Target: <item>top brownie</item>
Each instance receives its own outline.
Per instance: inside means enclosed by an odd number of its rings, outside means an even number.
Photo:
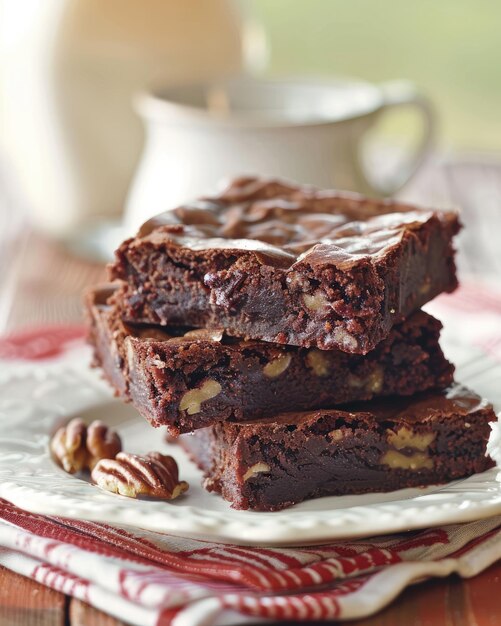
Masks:
[[[361,196],[296,186],[275,180],[243,178],[234,181],[220,195],[202,199],[163,213],[145,223],[135,237],[127,240],[117,249],[115,262],[111,267],[111,278],[124,280],[120,298],[123,319],[127,321],[166,325],[182,324],[198,327],[223,327],[231,335],[300,346],[365,354],[386,337],[393,325],[443,291],[450,292],[457,286],[452,239],[459,229],[457,213],[423,209],[390,201],[365,199]]]

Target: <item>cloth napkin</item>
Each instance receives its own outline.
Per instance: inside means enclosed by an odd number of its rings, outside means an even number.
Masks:
[[[261,617],[278,621],[347,619],[370,615],[391,602],[407,585],[431,576],[446,576],[454,572],[463,577],[473,577],[501,557],[501,516],[475,522],[383,537],[304,548],[250,548],[180,539],[156,533],[95,523],[40,516],[23,511],[4,501],[0,501],[0,564],[59,591],[82,600],[124,621],[141,626],[203,626],[254,622]]]
[[[361,618],[372,614],[391,602],[406,586],[429,577],[443,577],[455,572],[464,578],[474,576],[501,558],[501,516],[469,523],[354,541],[340,541],[316,547],[282,548],[244,547],[183,539],[139,529],[37,515],[22,510],[0,499],[0,565],[82,600],[126,622],[143,626],[216,626],[259,621],[322,620]],[[501,294],[493,290],[470,284],[452,295],[438,298],[428,309],[443,319],[453,347],[455,338],[461,337],[458,356],[467,344],[501,363]],[[45,358],[71,359],[71,350],[82,343],[83,327],[55,327],[29,330],[0,340],[0,367],[16,367],[19,360],[42,362]]]

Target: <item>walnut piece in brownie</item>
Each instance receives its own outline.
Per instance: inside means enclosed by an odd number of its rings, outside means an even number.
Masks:
[[[206,489],[218,492],[236,508],[269,511],[281,509],[304,500],[321,496],[390,491],[402,488],[441,483],[483,471],[493,466],[494,462],[486,454],[486,446],[490,433],[489,423],[497,420],[491,405],[466,388],[456,384],[441,392],[430,392],[409,398],[394,398],[357,405],[346,408],[284,414],[268,419],[244,423],[223,422],[177,439],[204,472]]]
[[[244,341],[226,336],[221,330],[189,330],[173,327],[156,328],[124,324],[112,299],[113,288],[103,287],[88,293],[87,309],[96,364],[102,367],[106,377],[121,397],[131,400],[140,413],[155,426],[167,425],[172,433],[186,432],[226,420],[247,420],[273,415],[293,408],[298,411],[391,395],[408,395],[431,388],[442,388],[452,383],[453,367],[445,358],[438,343],[441,323],[421,310],[392,329],[389,336],[366,356],[352,355],[337,350],[323,351],[256,341]]]
[[[115,262],[111,267],[111,278],[124,280],[120,301],[125,321],[165,325],[185,325],[208,328],[224,328],[229,335],[299,346],[366,354],[388,335],[391,327],[443,291],[450,292],[457,286],[452,239],[459,229],[457,213],[421,209],[391,201],[372,200],[353,194],[344,194],[293,185],[274,180],[244,178],[236,180],[218,196],[203,199],[166,212],[144,224],[136,237],[127,240],[117,249]]]

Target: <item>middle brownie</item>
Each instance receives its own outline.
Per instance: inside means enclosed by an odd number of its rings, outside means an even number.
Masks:
[[[90,321],[90,341],[93,345],[95,364],[101,366],[117,394],[132,402],[139,412],[155,426],[168,426],[172,435],[187,432],[227,420],[238,421],[267,417],[291,409],[298,411],[327,407],[389,395],[409,395],[432,388],[444,388],[452,382],[454,368],[445,358],[438,342],[442,323],[420,310],[392,329],[390,335],[365,357],[337,351],[323,351],[256,341],[246,341],[228,337],[220,330],[192,330],[176,327],[158,328],[124,324],[113,302],[114,289],[107,286],[91,292],[87,300],[87,310]]]

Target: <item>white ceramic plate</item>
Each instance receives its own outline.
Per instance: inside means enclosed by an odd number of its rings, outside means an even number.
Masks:
[[[134,526],[176,535],[242,544],[277,545],[312,544],[336,539],[368,536],[442,524],[461,522],[501,514],[501,475],[496,469],[440,487],[401,490],[394,493],[323,498],[309,501],[280,512],[262,513],[235,511],[217,495],[206,493],[201,486],[201,474],[176,445],[170,446],[163,441],[163,431],[152,429],[131,407],[113,399],[109,389],[96,372],[89,370],[89,351],[81,348],[62,361],[49,365],[16,366],[0,370],[0,496],[23,508],[37,513]],[[181,468],[182,478],[190,482],[190,492],[173,503],[130,499],[104,492],[82,479],[66,474],[53,463],[48,452],[49,437],[59,425],[77,414],[87,421],[99,418],[120,430],[126,450],[139,453],[154,450],[167,451],[176,458]],[[450,346],[449,355],[464,364],[462,381],[473,380],[476,390],[500,401],[500,367],[489,363],[485,355],[473,356],[470,350],[466,356],[461,346]]]

